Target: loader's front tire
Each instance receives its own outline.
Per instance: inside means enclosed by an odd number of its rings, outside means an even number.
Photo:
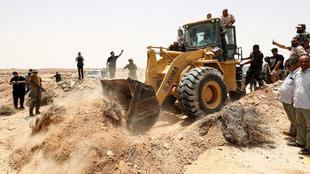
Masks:
[[[194,117],[201,116],[214,112],[219,111],[226,102],[227,100],[227,87],[223,75],[217,70],[211,67],[199,67],[193,69],[185,74],[181,80],[178,87],[178,101],[185,114],[190,117]]]

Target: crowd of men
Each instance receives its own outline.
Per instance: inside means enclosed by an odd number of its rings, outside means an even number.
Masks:
[[[273,40],[272,44],[280,48],[285,49],[290,51],[290,56],[284,63],[284,57],[278,53],[278,48],[271,48],[272,56],[265,57],[261,51],[259,45],[253,45],[253,50],[248,57],[240,59],[241,61],[248,60],[240,64],[241,67],[249,63],[250,65],[246,73],[244,90],[248,84],[255,87],[257,82],[262,87],[264,84],[263,80],[268,83],[273,83],[278,80],[283,72],[285,66],[289,73],[280,88],[280,92],[279,101],[282,102],[284,109],[291,123],[288,135],[296,138],[296,141],[288,141],[287,145],[303,148],[298,153],[302,155],[310,155],[310,56],[309,58],[310,50],[309,44],[310,38],[310,33],[306,32],[306,24],[299,24],[297,27],[297,35],[292,38],[290,46],[283,45]],[[38,75],[38,71],[30,69],[28,73],[24,77],[19,75],[17,72],[13,72],[13,76],[9,84],[13,86],[13,101],[15,109],[24,109],[24,97],[30,90],[30,101],[29,116],[34,116],[33,111],[35,107],[36,111],[35,114],[39,114],[42,86],[42,80]],[[116,66],[117,59],[122,56],[124,49],[116,56],[112,50],[106,64],[107,70],[111,79],[115,78]],[[235,22],[235,18],[232,14],[228,14],[228,10],[224,9],[222,13],[221,20],[225,28],[232,27]],[[138,67],[133,63],[133,59],[128,59],[129,63],[122,69],[129,69],[128,78],[138,80],[136,73]],[[83,69],[84,63],[84,59],[80,52],[76,58],[79,79],[84,79],[84,74]],[[182,29],[178,29],[178,41],[175,45],[178,51],[184,51],[184,37]],[[61,81],[60,75],[57,71],[55,77],[57,82]],[[208,13],[206,18],[211,20],[212,14]],[[18,99],[20,104],[18,108]],[[263,66],[264,62],[265,60],[265,66]]]
[[[10,81],[9,84],[13,86],[13,98],[14,108],[17,109],[24,109],[24,99],[26,94],[30,91],[30,101],[29,116],[34,116],[33,110],[36,109],[35,112],[36,114],[40,114],[40,106],[41,98],[42,82],[41,78],[38,76],[38,72],[39,71],[30,69],[28,73],[27,73],[25,77],[21,76],[16,72],[13,72],[13,76]],[[20,107],[18,107],[18,101],[19,99],[19,103]]]
[[[112,51],[110,52],[110,56],[107,60],[106,65],[106,69],[104,70],[108,73],[107,77],[114,79],[116,74],[116,64],[119,57],[123,54],[124,50],[121,50],[120,54],[118,55],[114,55],[116,54]],[[128,74],[128,78],[135,79],[133,80],[138,80],[136,73],[137,69],[137,67],[134,63],[132,58],[131,58],[127,60],[129,63],[122,69],[128,69],[129,73]],[[84,63],[84,59],[80,52],[78,52],[78,56],[76,58],[77,65],[78,71],[79,79],[84,79],[84,74],[83,69]],[[56,80],[57,82],[57,78],[55,74]]]
[[[280,92],[279,101],[283,103],[283,107],[291,123],[290,129],[287,134],[297,139],[296,140],[287,142],[287,145],[303,148],[298,153],[302,155],[310,155],[310,59],[309,55],[310,51],[309,46],[310,34],[306,30],[306,26],[300,23],[297,27],[297,35],[292,38],[290,47],[283,45],[274,41],[272,43],[280,48],[285,49],[290,51],[290,55],[284,64],[289,73],[280,88]],[[261,75],[263,71],[263,58],[266,62],[264,70],[272,83],[279,79],[280,74],[282,74],[284,67],[283,65],[284,57],[278,53],[278,49],[276,48],[271,49],[272,55],[271,57],[264,57],[263,53],[259,49],[259,45],[254,45],[251,53],[249,57],[240,59],[249,61],[239,64],[242,67],[247,64],[251,64],[246,74],[245,87],[249,84],[255,85],[257,81],[261,87],[264,83]]]
[[[38,70],[29,69],[28,73],[24,77],[19,75],[17,72],[13,72],[13,76],[10,80],[9,84],[13,86],[13,101],[15,109],[25,109],[24,102],[25,97],[29,92],[30,101],[29,116],[35,116],[33,111],[35,107],[35,114],[40,114],[41,94],[42,90],[44,90],[42,87],[42,81],[38,74]],[[114,55],[114,52],[111,52],[111,56],[107,59],[107,69],[110,75],[109,78],[115,78],[116,66],[116,62],[118,58],[122,55],[123,51],[117,56]],[[137,66],[133,63],[133,59],[129,58],[129,62],[123,69],[129,69],[128,77],[135,80],[139,80],[136,74]],[[81,53],[79,51],[77,57],[76,57],[79,79],[84,79],[84,73],[83,69],[84,63],[84,59]],[[56,83],[62,81],[60,72],[56,72],[54,76]],[[18,100],[19,102],[19,108],[18,105]]]

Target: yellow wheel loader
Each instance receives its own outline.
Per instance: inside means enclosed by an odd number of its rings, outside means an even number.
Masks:
[[[187,116],[192,117],[199,117],[220,110],[227,101],[227,93],[235,97],[244,93],[240,91],[242,83],[242,68],[235,66],[241,62],[234,58],[238,49],[236,45],[235,28],[222,28],[221,21],[217,18],[205,20],[187,24],[183,26],[185,41],[185,52],[171,51],[166,48],[149,46],[147,54],[146,78],[144,83],[129,79],[125,80],[120,79],[114,80],[101,80],[102,86],[105,93],[110,97],[116,98],[121,105],[127,110],[126,123],[128,129],[134,132],[144,131],[150,128],[156,123],[160,110],[160,106],[173,106],[176,102]]]

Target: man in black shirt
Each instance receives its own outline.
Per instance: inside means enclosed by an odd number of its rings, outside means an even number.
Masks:
[[[84,79],[83,70],[84,62],[84,58],[82,57],[80,52],[78,52],[78,57],[76,57],[77,67],[78,69],[79,81],[81,78]]]
[[[110,79],[111,78],[113,79],[115,76],[116,67],[116,63],[117,59],[121,56],[124,50],[121,50],[121,53],[117,56],[115,56],[113,50],[110,54],[112,55],[108,58],[107,63],[107,67],[110,75]]]
[[[57,71],[56,74],[52,77],[55,77],[57,83],[61,81],[61,76]]]
[[[261,77],[261,72],[263,63],[263,59],[264,55],[263,54],[259,49],[259,45],[254,45],[253,48],[253,50],[248,58],[243,58],[240,60],[250,60],[240,65],[242,67],[247,64],[250,64],[250,66],[246,74],[245,84],[244,88],[245,87],[250,83],[254,85],[257,80],[259,84],[259,86],[263,86],[263,83]]]
[[[23,103],[24,105],[25,88],[26,79],[24,77],[20,76],[19,76],[17,72],[13,72],[13,79],[12,77],[9,83],[11,85],[13,85],[13,97],[14,105],[15,109],[18,109],[18,99],[20,99],[20,109],[24,109]]]
[[[279,79],[279,76],[283,71],[284,66],[283,65],[284,57],[282,55],[278,54],[278,50],[277,48],[273,48],[271,51],[273,55],[272,57],[267,57],[266,61],[267,63],[267,73],[270,73],[270,79],[272,83],[273,83]]]

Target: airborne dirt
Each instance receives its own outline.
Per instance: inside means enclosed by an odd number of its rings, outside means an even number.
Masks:
[[[78,82],[75,74],[67,70],[62,72],[64,83],[57,85],[52,78],[51,70],[40,70],[44,87],[54,93],[53,104],[42,107],[42,114],[35,118],[26,118],[28,114],[27,109],[22,111],[18,110],[14,115],[0,117],[0,173],[309,173],[308,160],[297,155],[298,148],[289,147],[284,144],[287,138],[282,132],[288,129],[289,123],[280,104],[276,99],[276,90],[272,91],[269,87],[265,87],[233,103],[229,103],[227,109],[242,105],[249,109],[255,107],[260,128],[255,129],[242,129],[247,141],[240,141],[242,146],[233,145],[231,139],[238,139],[239,135],[230,129],[223,129],[223,112],[212,114],[196,120],[188,119],[185,115],[162,111],[159,120],[151,130],[140,135],[133,135],[124,128],[121,117],[126,114],[118,105],[103,97],[100,82],[94,79],[86,79],[82,82]],[[5,82],[0,85],[0,104],[12,104],[11,89],[6,82],[10,77],[11,71],[1,70],[1,77],[0,82]],[[262,133],[263,137],[259,143],[250,143],[259,136],[255,136],[255,132]],[[227,135],[236,135],[231,137],[230,142],[226,140]],[[126,75],[118,72],[119,77],[126,77]],[[249,135],[254,135],[252,140]],[[278,85],[272,88],[278,89]]]

